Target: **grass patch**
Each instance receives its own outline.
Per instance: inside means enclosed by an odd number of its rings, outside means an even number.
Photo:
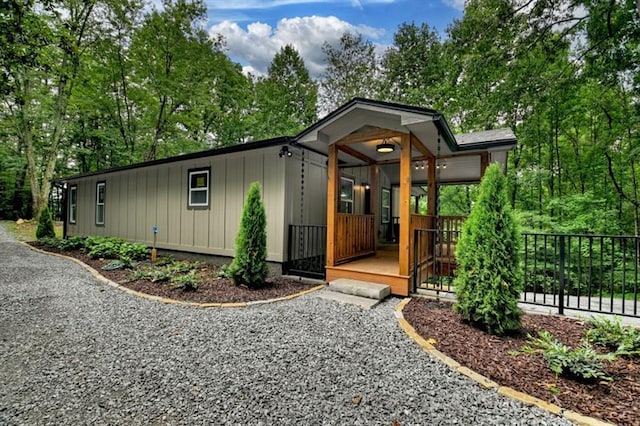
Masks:
[[[38,225],[37,220],[25,220],[19,224],[14,221],[0,221],[0,224],[15,238],[19,241],[35,241],[36,239],[35,233]],[[59,221],[54,221],[54,227],[56,238],[62,238],[63,228],[63,223]]]

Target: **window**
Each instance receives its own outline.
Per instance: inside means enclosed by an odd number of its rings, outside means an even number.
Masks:
[[[382,223],[389,223],[390,219],[390,198],[391,198],[389,189],[384,189],[383,187],[382,191],[381,202],[381,217]]]
[[[340,183],[340,197],[339,212],[344,213],[353,213],[354,185],[354,180],[347,178],[342,177]]]
[[[77,187],[78,186],[74,185],[69,187],[69,223],[74,224],[76,223],[77,211]]]
[[[105,221],[105,192],[106,182],[98,182],[96,188],[96,225],[104,225]]]
[[[189,170],[188,181],[189,181],[188,192],[188,208],[207,208],[209,205],[209,181],[210,169],[197,169]]]

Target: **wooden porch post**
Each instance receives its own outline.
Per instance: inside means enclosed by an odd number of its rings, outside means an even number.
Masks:
[[[399,222],[400,227],[399,254],[399,274],[408,276],[410,269],[410,252],[413,248],[409,247],[410,241],[410,226],[411,212],[410,208],[411,186],[411,151],[410,136],[404,133],[401,137],[400,170]]]
[[[373,228],[374,236],[374,249],[377,249],[379,237],[378,233],[378,229],[380,222],[380,207],[378,198],[379,188],[379,170],[377,165],[370,166],[371,171],[370,194],[370,209],[373,214],[374,218],[374,230]]]
[[[328,162],[327,169],[328,173],[327,190],[327,241],[326,266],[330,267],[335,266],[335,247],[336,237],[335,233],[336,223],[337,200],[339,176],[337,156],[339,151],[334,143],[328,146]]]

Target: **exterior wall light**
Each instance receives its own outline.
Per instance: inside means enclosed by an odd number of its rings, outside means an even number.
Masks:
[[[289,151],[288,146],[282,146],[278,154],[279,157],[281,158],[288,157],[292,157],[292,153],[293,152]]]

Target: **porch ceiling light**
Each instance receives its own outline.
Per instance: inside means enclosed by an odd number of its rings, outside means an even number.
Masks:
[[[376,147],[376,151],[379,153],[389,153],[394,152],[395,148],[394,144],[390,143],[386,140],[384,140],[383,143],[378,144]]]

